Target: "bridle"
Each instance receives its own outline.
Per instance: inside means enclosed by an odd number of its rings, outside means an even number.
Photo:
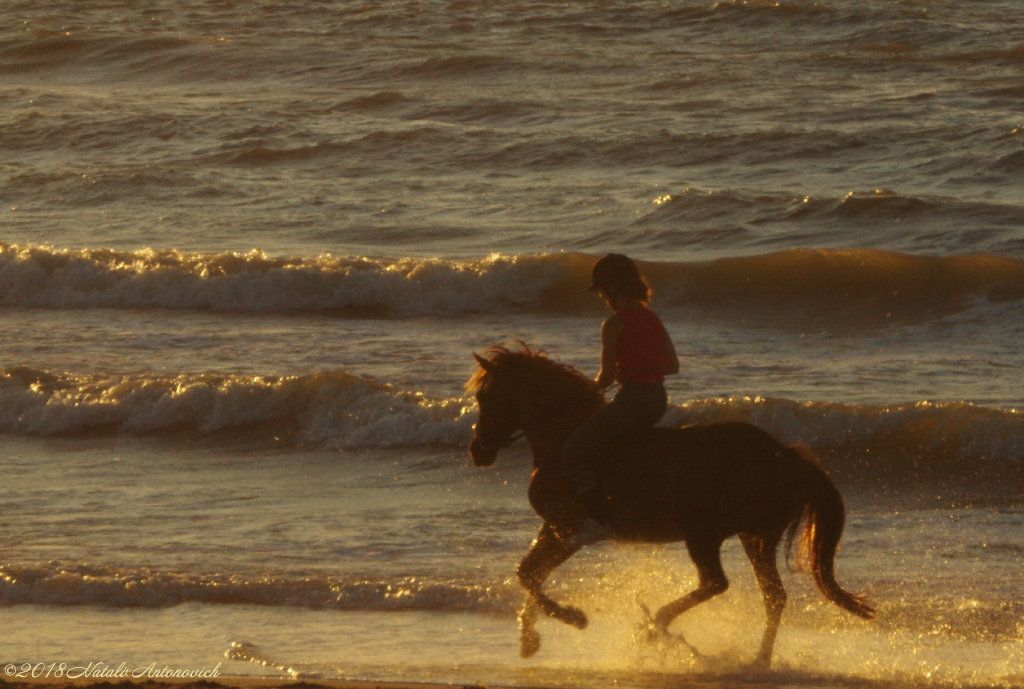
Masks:
[[[496,459],[501,449],[511,444],[524,434],[521,430],[518,434],[513,428],[502,434],[500,439],[495,440],[492,433],[488,433],[482,436],[478,433],[478,424],[474,424],[474,438],[470,445],[470,453],[477,466],[490,466]]]
[[[525,436],[525,431],[511,431],[506,438],[496,441],[490,440],[480,435],[477,431],[478,424],[474,424],[473,427],[475,439],[481,449],[487,451],[496,453],[500,450],[511,445],[518,440]]]

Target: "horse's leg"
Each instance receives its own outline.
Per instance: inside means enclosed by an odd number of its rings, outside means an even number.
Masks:
[[[540,637],[535,628],[537,617],[537,605],[533,595],[528,593],[522,609],[520,611],[518,616],[520,627],[520,657],[528,658],[536,654],[540,647]]]
[[[587,625],[587,617],[581,610],[569,606],[563,607],[544,594],[541,589],[544,582],[553,570],[572,556],[577,551],[567,547],[550,524],[545,524],[534,541],[531,549],[523,559],[517,570],[518,579],[527,592],[528,598],[520,614],[521,632],[521,657],[529,657],[539,649],[540,640],[533,628],[536,620],[536,609],[538,608],[547,615],[583,630]]]
[[[657,627],[665,631],[675,618],[691,608],[728,590],[728,582],[721,564],[720,555],[721,541],[701,542],[687,541],[687,549],[698,571],[699,583],[697,589],[676,600],[661,607],[655,615],[654,622]]]
[[[777,547],[781,538],[780,534],[761,535],[741,534],[740,539],[747,555],[750,560],[764,600],[766,611],[766,625],[760,650],[754,664],[765,667],[770,665],[778,628],[787,599],[787,595],[777,568]]]

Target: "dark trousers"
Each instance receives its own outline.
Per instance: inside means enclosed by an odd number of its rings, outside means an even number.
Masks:
[[[572,488],[581,495],[593,492],[598,486],[595,470],[590,459],[602,448],[628,432],[651,427],[662,417],[667,407],[667,396],[663,382],[643,382],[627,381],[622,383],[616,397],[584,422],[567,441],[562,453],[563,466],[567,469]]]

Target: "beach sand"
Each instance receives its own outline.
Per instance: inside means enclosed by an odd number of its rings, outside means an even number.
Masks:
[[[954,686],[958,689],[981,689],[986,686],[966,683],[943,684],[878,680],[807,675],[782,671],[752,669],[746,672],[719,674],[636,673],[565,683],[569,676],[547,683],[542,680],[519,685],[505,685],[480,683],[438,683],[411,681],[378,681],[342,679],[294,679],[240,675],[222,675],[215,681],[170,680],[166,681],[97,681],[88,679],[57,681],[41,679],[16,682],[0,681],[0,689],[376,689],[510,689],[514,686],[530,689],[564,686],[596,689],[600,687],[643,687],[653,689],[676,689],[680,687],[698,687],[706,689],[910,689],[917,687],[945,687]]]
[[[674,689],[684,686],[711,689],[826,689],[858,687],[864,689],[908,689],[917,685],[823,676],[815,677],[802,674],[796,676],[786,671],[752,670],[732,674],[700,673],[687,674],[638,672],[604,676],[587,681],[581,678],[572,681],[572,672],[546,683],[543,678],[514,685],[480,683],[441,683],[410,681],[379,681],[344,679],[320,679],[272,677],[245,675],[220,675],[216,681],[178,679],[137,681],[125,680],[98,682],[94,679],[60,680],[32,679],[16,682],[0,681],[0,689],[492,689],[510,689],[514,686],[529,689],[569,686],[584,688],[615,687],[644,687],[652,689]],[[958,685],[958,689],[973,689],[972,685]]]

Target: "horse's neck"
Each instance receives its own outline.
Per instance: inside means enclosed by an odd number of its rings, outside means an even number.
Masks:
[[[538,414],[524,431],[532,452],[535,469],[550,468],[561,468],[561,455],[565,444],[582,423],[598,409],[600,405],[569,401],[563,404],[552,405],[551,409],[558,409],[555,413]]]
[[[534,434],[527,433],[526,437],[531,449],[533,460],[534,468],[542,468],[555,465],[556,461],[560,458],[564,446],[569,434],[562,434],[556,436],[544,433]]]

